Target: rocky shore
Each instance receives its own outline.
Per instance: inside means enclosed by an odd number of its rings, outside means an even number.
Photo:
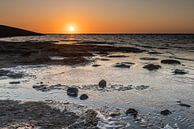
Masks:
[[[105,42],[73,40],[49,41],[36,41],[32,41],[18,42],[0,41],[0,79],[1,83],[0,114],[0,128],[6,128],[10,129],[21,128],[46,128],[50,129],[55,128],[61,129],[62,128],[74,129],[121,128],[125,129],[132,128],[136,129],[147,128],[176,128],[176,122],[183,124],[178,127],[194,127],[194,124],[189,120],[193,119],[193,115],[186,114],[192,114],[193,104],[190,98],[192,97],[193,67],[191,63],[192,59],[186,59],[182,57],[178,57],[174,51],[141,45],[119,45],[115,43],[109,44]],[[54,106],[48,101],[57,101]],[[63,110],[59,109],[61,102]],[[76,104],[68,108],[71,103]],[[169,125],[168,121],[173,121]],[[34,101],[36,99],[39,101]]]

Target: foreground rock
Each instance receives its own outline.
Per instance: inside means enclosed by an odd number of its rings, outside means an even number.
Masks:
[[[32,129],[38,127],[46,129],[50,129],[59,128],[57,129],[65,128],[74,123],[79,119],[79,116],[72,112],[64,111],[61,112],[60,110],[54,109],[42,102],[29,102],[21,103],[17,101],[5,100],[0,100],[0,116],[1,114],[0,121],[0,128],[7,128],[11,129],[22,128],[24,127],[19,123],[24,123],[30,125]]]
[[[99,83],[99,87],[101,88],[105,88],[107,84],[108,83],[104,80],[101,80]]]
[[[152,52],[148,52],[148,54],[151,54],[156,55],[154,54],[158,55],[156,54],[162,54],[162,53],[154,51],[150,51]]]
[[[147,69],[151,71],[160,69],[162,67],[159,65],[152,64],[148,64],[142,67],[145,69]]]
[[[102,65],[94,64],[91,66],[96,67],[98,67]]]
[[[73,97],[77,97],[78,95],[78,89],[73,87],[69,87],[67,90],[67,95]]]
[[[125,58],[130,56],[122,55],[110,55],[107,57],[112,58]]]
[[[180,102],[182,101],[177,101],[178,105],[181,105],[179,106],[190,108],[191,106],[191,105]]]
[[[98,129],[97,126],[99,119],[100,118],[97,118],[98,113],[95,111],[91,109],[90,109],[86,111],[84,116],[80,117],[77,121],[77,122],[68,127],[68,129]]]
[[[180,69],[176,69],[173,73],[176,75],[183,75],[189,73],[184,70]]]
[[[158,58],[148,57],[143,57],[139,59],[143,60],[158,60]]]
[[[84,100],[88,99],[88,95],[87,94],[83,94],[80,96],[80,100]]]
[[[63,89],[64,86],[60,84],[54,85],[48,85],[41,83],[37,85],[33,85],[32,88],[38,91],[47,92],[53,90],[58,90],[56,89],[60,90]]]
[[[7,70],[0,70],[0,77],[6,77],[14,79],[22,78],[24,75],[23,73],[17,73]]]
[[[137,117],[138,113],[138,111],[137,110],[133,108],[129,108],[126,112],[126,115],[130,115],[129,114],[135,117]]]
[[[167,109],[162,111],[161,110],[160,114],[166,116],[172,114],[172,112]]]
[[[120,63],[116,63],[118,64],[114,65],[114,67],[121,68],[130,68],[133,64],[134,66],[134,63],[128,62],[122,62]]]
[[[166,60],[162,60],[161,63],[164,64],[169,64],[176,65],[181,64],[181,62],[177,60],[167,59]]]
[[[121,113],[117,111],[118,112],[111,112],[110,111],[109,116],[114,117],[120,116],[121,114]]]
[[[9,82],[9,84],[20,84],[20,81],[12,81],[14,82]]]

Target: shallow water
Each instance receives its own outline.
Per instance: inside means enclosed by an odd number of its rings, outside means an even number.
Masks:
[[[104,57],[97,55],[91,59],[96,61],[86,66],[74,66],[74,67],[58,65],[54,65],[50,66],[46,65],[20,66],[4,69],[23,74],[26,75],[20,79],[12,79],[4,77],[0,77],[0,99],[5,99],[29,101],[46,101],[50,100],[62,103],[69,102],[95,109],[102,113],[100,117],[101,119],[98,126],[101,128],[135,128],[168,128],[180,129],[189,128],[194,128],[194,99],[194,58],[191,49],[194,45],[193,35],[180,39],[180,37],[163,37],[147,37],[140,36],[138,39],[136,35],[133,36],[105,35],[100,36],[96,35],[91,36],[85,35],[77,35],[76,37],[62,36],[57,35],[53,36],[31,37],[26,38],[22,37],[18,38],[11,38],[3,39],[1,40],[22,41],[46,41],[59,41],[59,43],[67,43],[67,41],[61,41],[71,39],[73,43],[77,40],[93,41],[97,40],[102,42],[106,41],[110,44],[119,45],[138,45],[142,47],[145,45],[154,46],[158,48],[143,48],[152,51],[160,52],[163,54],[153,55],[145,53],[138,54],[128,53],[110,53],[110,55],[124,55],[127,57],[119,58]],[[71,98],[66,95],[66,90],[68,86],[75,86],[79,88],[79,94],[85,93],[89,96],[89,100],[82,101],[77,98]],[[40,85],[40,83],[50,86],[59,84],[59,88],[51,89],[50,91],[44,92],[31,88],[35,85]],[[133,118],[125,115],[124,111],[130,108],[134,108],[138,110],[139,114],[139,119],[135,123]],[[169,57],[174,58],[182,58],[178,59],[184,65],[167,65],[159,63],[163,59],[168,59]],[[149,63],[161,64],[162,68],[156,71],[149,71],[141,67]],[[122,62],[131,62],[135,64],[129,68],[116,68],[114,65]],[[111,118],[106,114],[118,108],[121,115],[115,118]],[[104,89],[99,89],[97,85],[101,79],[105,79],[109,85]],[[183,69],[188,72],[188,74],[182,75],[174,75],[173,72],[176,69]],[[169,109],[173,113],[168,116],[160,116],[160,110]],[[192,106],[190,108],[182,107],[178,105],[177,100]],[[152,57],[160,59],[158,60],[151,61],[147,60],[139,60],[143,57]],[[62,60],[64,57],[50,57],[55,60]],[[158,47],[164,46],[165,43],[168,49],[159,49]],[[20,81],[20,84],[8,84],[14,81]],[[101,65],[98,67],[93,67],[93,64]],[[189,45],[182,45],[185,41]],[[104,58],[110,61],[103,61]]]

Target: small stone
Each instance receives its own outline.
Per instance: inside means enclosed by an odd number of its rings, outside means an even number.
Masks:
[[[122,114],[119,112],[112,112],[108,114],[110,115],[108,116],[115,117],[120,116]]]
[[[148,52],[148,54],[162,54],[162,53],[154,51],[150,51],[152,52]]]
[[[84,100],[88,99],[88,95],[87,94],[83,94],[80,96],[80,100]]]
[[[73,97],[77,97],[78,95],[78,89],[73,87],[69,87],[67,90],[67,95]]]
[[[147,69],[151,71],[160,69],[162,67],[159,65],[152,64],[148,64],[142,67],[145,69]]]
[[[192,106],[187,104],[181,103],[177,104],[180,105],[180,106],[190,108]]]
[[[167,59],[166,60],[162,60],[161,63],[165,64],[169,64],[176,65],[181,64],[181,62],[177,60]]]
[[[148,57],[143,57],[139,59],[143,60],[158,60],[158,58]]]
[[[110,59],[104,58],[99,59],[102,61],[110,61]]]
[[[108,83],[104,80],[101,80],[99,83],[99,87],[101,88],[105,88],[107,84]]]
[[[113,66],[115,67],[120,68],[130,68],[133,64],[134,66],[134,63],[128,62],[122,62],[120,63],[115,63],[117,64]]]
[[[9,84],[20,84],[20,81],[15,81],[13,82],[9,82]]]
[[[161,110],[160,114],[166,116],[172,114],[172,112],[167,109],[162,111]]]
[[[187,74],[187,72],[185,70],[177,69],[172,73],[182,75]]]
[[[132,108],[130,108],[126,111],[126,115],[130,114],[131,115],[135,117],[137,117],[138,113],[138,111]]]
[[[110,55],[107,57],[114,58],[123,58],[128,57],[130,56],[122,55]]]
[[[95,64],[91,65],[94,67],[99,67],[101,65]]]

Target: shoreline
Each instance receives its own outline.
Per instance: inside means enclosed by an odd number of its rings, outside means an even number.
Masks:
[[[193,60],[189,57],[185,58],[187,53],[176,53],[177,49],[171,49],[167,44],[165,50],[159,46],[147,46],[143,44],[138,44],[122,45],[114,43],[89,41],[71,40],[61,40],[58,42],[37,42],[32,41],[24,42],[6,42],[0,41],[0,79],[1,83],[0,87],[2,96],[0,102],[7,106],[8,111],[4,106],[0,107],[5,112],[0,121],[4,121],[5,125],[0,125],[0,127],[6,127],[10,128],[19,126],[33,128],[39,126],[51,128],[56,126],[60,128],[99,128],[109,127],[138,128],[156,128],[154,127],[164,128],[169,126],[174,128],[176,122],[179,122],[179,127],[194,127],[194,123],[184,120],[187,119],[192,120],[193,115],[188,115],[193,113],[193,101],[189,99],[192,98],[192,80],[193,76],[192,63]],[[68,105],[70,110],[66,110],[66,113],[74,116],[69,123],[63,123],[63,118],[69,120],[62,110],[58,111],[61,106],[64,110]],[[72,97],[67,94],[67,89],[72,87],[77,89],[79,92],[77,97]],[[105,79],[106,86],[100,87],[100,80]],[[41,109],[33,117],[31,112],[39,108]],[[186,124],[173,118],[180,119],[177,117],[181,115],[182,119]],[[87,123],[88,117],[93,120],[92,123]],[[16,119],[9,115],[16,113]],[[12,125],[7,124],[9,121],[13,121]],[[53,117],[52,112],[57,112]],[[84,118],[84,122],[79,120]],[[185,80],[187,83],[180,82]],[[43,121],[48,118],[47,122]],[[57,118],[57,122],[53,119]],[[54,103],[49,103],[51,101]]]

